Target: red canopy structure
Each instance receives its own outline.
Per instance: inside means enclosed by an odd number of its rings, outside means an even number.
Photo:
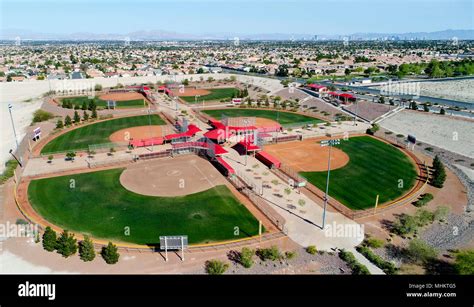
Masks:
[[[253,141],[249,140],[245,140],[238,143],[238,144],[244,148],[245,148],[246,151],[249,152],[261,150],[261,148],[253,143]]]
[[[164,143],[164,139],[160,137],[156,137],[147,139],[131,140],[129,144],[135,148],[139,147],[143,147],[157,145],[161,145]]]
[[[271,167],[280,168],[281,166],[281,162],[277,159],[271,155],[266,152],[262,151],[261,151],[256,154],[256,158],[266,165],[271,168]]]
[[[313,90],[319,91],[327,89],[327,87],[326,86],[312,83],[312,84],[305,85],[309,88]]]
[[[217,162],[226,170],[228,176],[231,175],[235,174],[235,170],[225,161],[220,157],[216,157]]]

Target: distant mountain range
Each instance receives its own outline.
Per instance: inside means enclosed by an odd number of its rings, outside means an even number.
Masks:
[[[43,33],[21,29],[5,29],[0,31],[0,39],[5,40],[14,40],[18,37],[24,40],[124,40],[129,39],[133,41],[180,40],[232,40],[237,37],[241,40],[303,40],[343,40],[345,39],[354,40],[449,40],[455,38],[462,40],[474,40],[474,30],[449,30],[429,32],[389,33],[356,33],[348,35],[303,34],[296,33],[292,34],[279,33],[257,34],[225,33],[191,34],[160,30],[138,31],[123,34],[111,33],[96,33],[80,32],[67,34]]]

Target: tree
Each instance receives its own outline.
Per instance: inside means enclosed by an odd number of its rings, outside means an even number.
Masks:
[[[75,111],[74,114],[74,121],[76,124],[80,123],[81,118],[80,117],[77,111]]]
[[[64,125],[63,121],[60,119],[59,118],[56,124],[56,127],[57,129],[61,129],[65,126]]]
[[[433,259],[437,257],[438,253],[436,250],[425,242],[419,239],[414,239],[409,242],[408,248],[406,249],[406,253],[409,258],[414,262],[426,262]]]
[[[97,112],[95,108],[94,110],[93,108],[91,117],[95,119],[98,117],[97,114]]]
[[[66,154],[66,158],[68,158],[68,159],[73,161],[76,155],[76,153],[72,151],[67,153]]]
[[[423,107],[424,112],[429,112],[429,108],[427,104],[424,104]]]
[[[107,264],[114,264],[118,262],[120,255],[119,255],[117,247],[111,242],[109,242],[107,246],[102,247],[101,255]]]
[[[68,230],[64,230],[61,234],[57,241],[57,252],[66,258],[76,253],[77,251],[77,240],[75,239],[73,234],[69,234]]]
[[[440,111],[440,115],[445,115],[446,112],[444,108],[441,108]]]
[[[187,78],[183,80],[182,81],[181,83],[185,86],[188,86],[189,85],[189,81]]]
[[[84,236],[84,240],[79,243],[79,251],[80,259],[86,262],[94,260],[94,259],[96,255],[94,248],[94,246],[92,242],[88,236]]]
[[[72,124],[72,120],[70,116],[68,114],[65,118],[64,123],[66,126],[70,126]]]
[[[98,84],[95,84],[94,90],[97,91],[102,91],[102,85]]]
[[[418,110],[418,107],[415,101],[412,101],[410,104],[410,108],[413,110]]]
[[[86,121],[89,119],[89,115],[85,110],[83,113],[83,120]]]
[[[56,233],[51,227],[47,226],[45,229],[45,230],[42,237],[42,244],[44,249],[50,252],[54,251],[56,248],[57,237]]]
[[[474,250],[465,250],[467,251],[462,251],[457,253],[456,256],[455,264],[454,266],[458,273],[458,274],[465,275],[474,275]]]
[[[86,101],[85,100],[82,104],[81,110],[82,109],[83,110],[87,110],[88,109],[88,105]]]
[[[442,188],[446,179],[446,174],[444,166],[439,157],[436,155],[433,161],[433,169],[434,169],[431,182],[433,186],[440,188]]]

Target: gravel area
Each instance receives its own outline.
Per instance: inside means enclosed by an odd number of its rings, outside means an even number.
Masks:
[[[342,274],[351,274],[351,271],[344,261],[340,259],[337,252],[331,254],[327,252],[320,254],[312,255],[306,252],[305,248],[301,247],[294,250],[297,254],[293,259],[286,259],[279,261],[263,261],[255,255],[254,258],[254,265],[250,268],[245,268],[240,264],[229,260],[225,261],[231,265],[225,274],[230,275],[236,274],[238,275],[242,274],[246,275],[251,274],[263,275],[264,274],[325,274],[329,275]],[[201,272],[195,272],[199,274],[205,273],[204,267]]]
[[[435,222],[420,233],[420,238],[422,239],[430,245],[438,249],[444,250],[449,249],[462,248],[474,239],[474,221],[466,215],[462,215],[450,214],[447,218],[445,222]]]

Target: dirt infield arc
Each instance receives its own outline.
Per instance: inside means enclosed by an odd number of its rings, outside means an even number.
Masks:
[[[318,171],[322,171],[327,170],[328,164],[329,147],[323,147],[314,139],[309,139],[298,142],[292,142],[277,144],[267,145],[264,147],[265,151],[276,157],[283,163],[299,172]],[[331,157],[331,170],[340,168],[346,165],[349,161],[349,156],[341,150],[337,148],[332,148]]]
[[[172,158],[167,158],[138,163],[130,166],[120,175],[120,182],[125,189],[139,194],[153,196],[164,196],[168,197],[177,196],[183,196],[207,190],[217,185],[226,184],[226,181],[218,171],[203,159],[193,155],[194,156],[180,156]]]
[[[104,94],[99,96],[100,99],[105,100],[124,101],[132,100],[145,99],[145,98],[142,94],[135,92],[119,92],[115,93],[110,93]]]

